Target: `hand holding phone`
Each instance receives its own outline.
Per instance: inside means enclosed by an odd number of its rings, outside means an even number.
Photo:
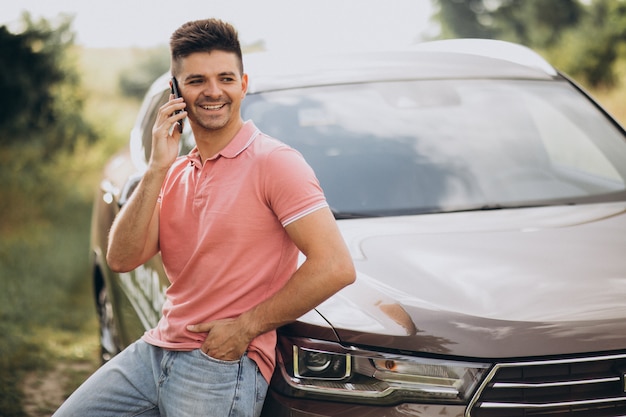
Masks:
[[[182,97],[180,93],[179,88],[177,81],[175,77],[172,77],[170,84],[171,88],[171,93],[176,97],[174,98],[178,98]],[[177,122],[177,123],[179,127],[179,132],[182,133],[183,131],[183,120],[181,120]],[[176,110],[173,114],[178,114],[182,112],[182,110]]]

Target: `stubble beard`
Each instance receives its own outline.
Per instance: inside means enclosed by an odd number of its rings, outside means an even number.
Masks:
[[[207,115],[202,115],[205,117],[201,117],[197,114],[190,115],[195,123],[202,128],[208,131],[214,131],[219,130],[227,126],[229,122],[232,117],[232,114],[228,113],[226,114],[213,116]],[[230,107],[230,104],[225,105]]]

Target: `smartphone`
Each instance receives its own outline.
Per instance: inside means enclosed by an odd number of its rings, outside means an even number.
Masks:
[[[177,81],[175,77],[172,77],[170,85],[171,85],[171,93],[176,97],[174,98],[178,98],[182,97],[180,93],[179,88]],[[181,120],[177,123],[179,127],[179,132],[182,133],[183,131],[183,120]],[[173,113],[178,114],[182,111],[182,110],[178,110]]]

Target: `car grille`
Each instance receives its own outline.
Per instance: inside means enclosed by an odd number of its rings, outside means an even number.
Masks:
[[[626,417],[626,388],[624,378],[626,371],[626,355],[617,355],[546,361],[496,364],[471,401],[465,417],[556,417],[560,416],[579,417]]]

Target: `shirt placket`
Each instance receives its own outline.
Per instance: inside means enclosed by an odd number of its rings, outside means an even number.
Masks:
[[[194,194],[193,209],[194,215],[198,216],[208,203],[210,199],[211,182],[212,174],[216,160],[208,160],[200,167],[195,187]]]

